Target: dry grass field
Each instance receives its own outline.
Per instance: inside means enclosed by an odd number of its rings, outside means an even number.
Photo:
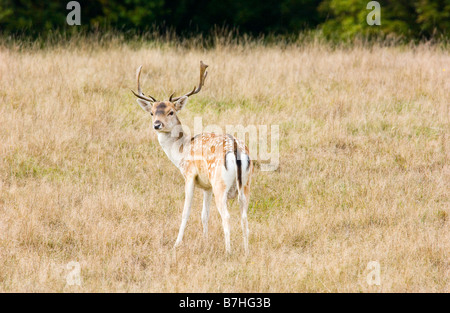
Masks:
[[[450,75],[450,55],[447,49],[429,45],[409,46],[356,45],[351,48],[332,48],[325,44],[310,42],[303,45],[220,44],[209,49],[172,44],[97,44],[88,40],[58,45],[46,49],[22,48],[18,45],[0,45],[0,292],[405,292],[450,292]],[[203,117],[203,124],[280,125],[280,166],[276,171],[265,172],[255,168],[249,209],[250,255],[244,255],[237,201],[230,206],[232,255],[226,256],[220,216],[212,204],[209,239],[203,239],[200,216],[202,193],[197,189],[183,244],[173,251],[184,200],[184,181],[175,166],[165,156],[150,125],[151,117],[139,108],[130,90],[136,88],[135,73],[137,66],[143,65],[142,83],[144,91],[160,98],[190,90],[198,82],[198,63],[201,59],[210,66],[208,78],[202,92],[192,98],[180,115],[182,122],[192,128],[194,117]],[[380,286],[367,284],[371,260],[380,263]],[[71,261],[80,263],[81,285],[67,284]]]

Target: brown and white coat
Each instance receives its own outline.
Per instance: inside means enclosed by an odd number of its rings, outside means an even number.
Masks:
[[[141,66],[137,71],[138,93],[133,92],[137,97],[138,104],[146,111],[152,115],[153,127],[157,132],[159,143],[168,157],[181,172],[185,180],[185,202],[182,215],[182,219],[175,247],[182,242],[184,232],[190,213],[195,185],[203,190],[204,195],[202,213],[201,215],[204,235],[207,236],[210,205],[213,193],[217,208],[220,214],[224,231],[226,252],[230,252],[230,227],[229,223],[230,217],[227,207],[227,200],[238,196],[240,207],[245,252],[248,253],[248,237],[249,231],[248,227],[247,214],[249,202],[251,178],[253,171],[253,164],[249,156],[249,151],[243,142],[227,134],[203,133],[193,137],[188,136],[184,131],[181,123],[176,115],[187,103],[188,97],[200,91],[202,87],[207,74],[206,69],[207,65],[200,62],[200,81],[199,86],[183,96],[175,98],[171,95],[168,101],[157,101],[154,97],[144,95],[141,90],[139,81]]]

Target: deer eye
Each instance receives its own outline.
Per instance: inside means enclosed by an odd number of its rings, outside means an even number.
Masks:
[[[173,111],[170,111],[168,115],[172,116],[174,113]]]
[[[154,115],[153,112],[150,112],[150,115],[153,116]]]

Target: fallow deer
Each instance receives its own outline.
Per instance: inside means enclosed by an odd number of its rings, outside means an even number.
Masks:
[[[170,96],[168,101],[158,101],[154,97],[144,95],[140,86],[140,76],[142,65],[137,69],[137,93],[132,91],[137,98],[137,102],[143,110],[150,113],[152,117],[153,128],[156,130],[159,143],[168,157],[181,172],[185,180],[185,199],[180,228],[174,247],[179,246],[182,241],[185,228],[190,214],[195,185],[203,189],[203,207],[201,215],[204,236],[208,237],[208,225],[210,206],[213,193],[217,208],[221,217],[224,232],[226,253],[230,253],[230,227],[229,223],[230,217],[227,207],[227,200],[238,196],[241,214],[241,223],[243,234],[245,252],[248,253],[248,237],[249,233],[247,215],[249,201],[251,177],[253,170],[253,165],[248,149],[243,142],[227,134],[202,133],[193,137],[188,136],[183,130],[182,125],[177,115],[186,104],[189,97],[201,91],[207,74],[207,65],[200,61],[200,83],[191,92],[179,97]]]

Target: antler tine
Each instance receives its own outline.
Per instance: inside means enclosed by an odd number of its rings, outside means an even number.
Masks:
[[[142,65],[137,69],[137,73],[136,75],[137,79],[137,83],[138,93],[137,93],[132,90],[131,90],[134,95],[139,98],[148,101],[153,102],[157,102],[157,100],[155,98],[151,96],[147,97],[143,95],[140,85],[140,75],[142,67]]]
[[[201,61],[200,62],[200,79],[198,87],[194,87],[194,89],[190,92],[182,96],[174,98],[172,98],[173,94],[171,96],[169,101],[176,101],[185,96],[188,97],[199,92],[203,86],[208,73],[206,70],[208,66]]]

